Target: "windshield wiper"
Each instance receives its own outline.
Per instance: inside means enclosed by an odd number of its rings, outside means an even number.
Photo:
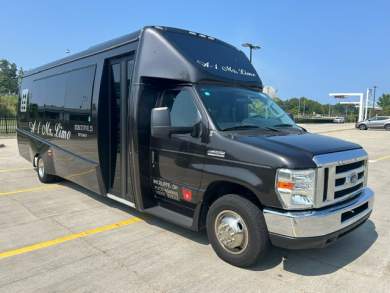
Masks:
[[[250,129],[259,128],[259,126],[253,125],[235,125],[237,126],[228,127],[221,130],[224,131],[235,130],[246,129]]]
[[[273,125],[273,127],[283,127],[294,128],[296,129],[298,128],[300,130],[303,132],[307,132],[308,131],[304,128],[300,126],[296,126],[298,127],[296,128],[295,127],[294,125],[290,124],[282,124],[284,123],[280,124]]]
[[[295,126],[291,124],[281,123],[283,124],[278,124],[272,126],[274,127],[293,127]]]
[[[259,129],[268,130],[276,132],[280,132],[280,130],[275,128],[269,127],[262,127],[255,125],[237,125],[235,126],[222,129],[222,131],[238,130],[251,129]]]

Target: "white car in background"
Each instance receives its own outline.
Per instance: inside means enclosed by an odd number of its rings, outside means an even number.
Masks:
[[[345,118],[343,117],[337,117],[333,119],[333,122],[336,123],[344,123],[345,122]]]

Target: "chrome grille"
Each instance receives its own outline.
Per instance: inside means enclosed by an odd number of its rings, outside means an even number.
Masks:
[[[316,156],[313,159],[316,163],[318,167],[317,171],[316,194],[316,207],[321,207],[336,203],[345,200],[354,196],[361,192],[366,185],[367,179],[367,153],[362,149],[340,152]]]

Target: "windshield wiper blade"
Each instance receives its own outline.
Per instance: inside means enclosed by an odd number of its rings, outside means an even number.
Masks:
[[[262,127],[262,129],[269,130],[276,132],[280,132],[282,131],[278,129],[273,127]]]
[[[235,125],[237,126],[228,127],[221,130],[223,131],[236,130],[245,129],[249,129],[260,128],[259,126],[253,125]]]
[[[282,124],[278,124],[272,126],[274,127],[292,127],[295,125],[283,123]]]
[[[280,132],[280,130],[275,128],[269,127],[262,127],[255,125],[237,125],[235,126],[222,129],[222,131],[238,130],[253,129],[258,129],[271,131],[276,132]]]

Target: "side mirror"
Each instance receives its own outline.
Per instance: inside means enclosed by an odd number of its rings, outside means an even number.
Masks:
[[[191,132],[191,136],[194,137],[200,137],[202,134],[202,122],[200,117],[199,119],[194,125],[192,128]]]
[[[151,114],[151,135],[154,137],[166,138],[169,137],[170,133],[171,126],[170,113],[168,108],[166,107],[162,107],[158,108],[153,108]]]

